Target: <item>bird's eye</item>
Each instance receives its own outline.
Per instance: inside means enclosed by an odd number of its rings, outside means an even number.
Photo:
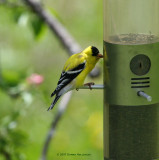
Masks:
[[[92,46],[91,50],[92,48],[92,56],[97,56],[99,52],[99,51],[96,47]]]

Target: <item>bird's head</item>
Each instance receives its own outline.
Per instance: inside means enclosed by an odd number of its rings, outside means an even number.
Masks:
[[[101,58],[103,58],[103,55],[99,53],[99,51],[96,47],[92,46],[90,46],[83,51],[87,56],[89,58],[99,60]]]

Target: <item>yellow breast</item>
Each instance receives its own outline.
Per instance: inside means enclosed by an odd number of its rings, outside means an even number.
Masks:
[[[89,65],[91,64],[87,65],[86,63],[86,66],[84,70],[77,76],[75,84],[76,88],[77,88],[83,85],[84,83],[84,81],[86,77],[89,73],[94,67],[96,65]]]

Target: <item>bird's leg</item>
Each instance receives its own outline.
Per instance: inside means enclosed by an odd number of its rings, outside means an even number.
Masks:
[[[80,88],[76,88],[76,91],[80,90],[78,89]]]
[[[85,83],[84,86],[89,86],[89,89],[92,90],[92,87],[90,87],[96,83],[93,82],[88,82],[90,83]]]

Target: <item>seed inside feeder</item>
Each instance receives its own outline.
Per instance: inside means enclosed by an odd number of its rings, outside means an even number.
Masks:
[[[138,34],[130,33],[128,34],[123,34],[112,36],[110,36],[109,41],[109,43],[121,44],[124,45],[129,44],[131,45],[144,44],[154,43],[159,41],[159,37],[156,36],[151,34],[148,35],[144,34]]]

